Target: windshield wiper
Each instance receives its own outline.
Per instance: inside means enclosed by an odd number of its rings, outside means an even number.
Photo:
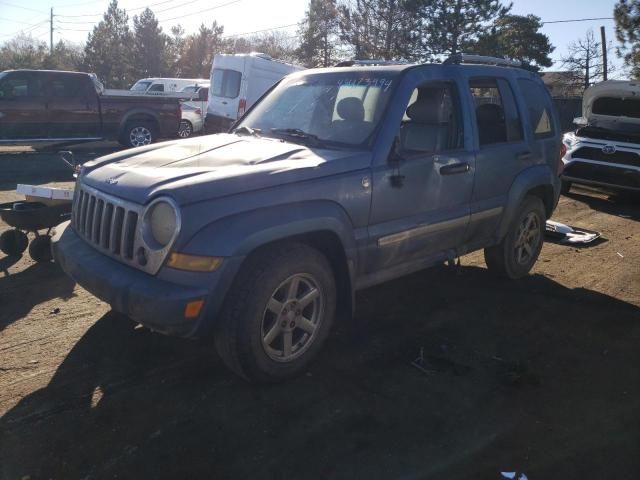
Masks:
[[[296,128],[272,128],[271,132],[276,134],[280,134],[291,138],[298,139],[305,141],[315,146],[319,145],[321,143],[321,139],[316,135],[308,133],[300,129]]]
[[[238,135],[249,135],[258,137],[262,130],[258,129],[254,129],[243,125],[235,129],[234,129],[233,133],[237,134]]]

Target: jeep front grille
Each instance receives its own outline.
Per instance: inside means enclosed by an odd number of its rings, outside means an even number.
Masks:
[[[138,209],[127,205],[123,202],[113,199],[95,190],[91,191],[82,185],[77,193],[77,199],[72,216],[73,225],[76,232],[95,247],[114,256],[118,256],[129,262],[134,259],[136,230],[138,225],[139,213]]]

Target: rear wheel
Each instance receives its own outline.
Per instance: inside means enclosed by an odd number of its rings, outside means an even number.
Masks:
[[[188,121],[186,120],[182,120],[179,127],[178,136],[181,138],[186,138],[190,137],[193,133],[193,128],[192,124]]]
[[[28,238],[25,233],[16,229],[3,232],[0,236],[0,250],[9,256],[19,256],[24,252],[28,245]]]
[[[540,253],[543,244],[546,216],[544,206],[539,197],[528,196],[523,201],[506,235],[500,244],[484,249],[485,261],[489,270],[501,276],[512,279],[517,279],[526,275],[534,265]]]
[[[252,259],[239,275],[225,304],[215,336],[216,348],[220,356],[228,367],[248,380],[263,382],[282,380],[300,373],[317,354],[329,333],[335,313],[336,303],[336,289],[332,269],[326,258],[318,251],[305,245],[294,243],[278,246],[262,252]]]
[[[128,147],[139,147],[148,145],[152,143],[156,140],[156,129],[152,124],[144,121],[133,121],[128,123],[123,132],[120,143]]]

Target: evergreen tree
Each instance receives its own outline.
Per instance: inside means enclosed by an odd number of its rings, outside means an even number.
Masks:
[[[617,52],[619,57],[624,59],[625,63],[631,70],[632,75],[636,78],[640,78],[640,0],[621,0],[615,5],[614,14],[616,36],[621,45]]]
[[[339,6],[341,39],[350,46],[355,58],[360,59],[410,60],[415,57],[417,43],[416,39],[415,30],[418,25],[416,19],[415,0],[358,0]]]
[[[530,65],[535,71],[541,67],[550,67],[553,63],[549,55],[556,49],[551,44],[548,36],[538,31],[542,28],[541,18],[533,15],[522,16],[509,14],[496,19],[492,27],[488,32],[480,34],[477,41],[464,45],[465,52],[491,56],[505,57],[521,60]]]
[[[311,0],[300,29],[299,33],[301,44],[297,51],[297,57],[303,64],[309,67],[327,67],[336,63],[336,49],[338,41],[339,24],[338,9],[336,0]]]
[[[163,33],[162,28],[158,26],[158,21],[152,11],[147,7],[140,15],[133,17],[134,31],[134,69],[136,76],[141,78],[148,77],[162,77],[168,75],[170,70],[171,57],[171,53],[169,49],[169,37]]]
[[[86,71],[95,73],[107,88],[127,88],[137,79],[133,72],[133,36],[128,25],[128,17],[124,9],[119,9],[117,0],[112,0],[107,11],[100,22],[89,35],[85,50],[85,56],[84,67]]]
[[[177,63],[177,74],[186,78],[208,78],[209,76],[214,55],[223,51],[227,43],[222,38],[224,27],[218,24],[214,20],[211,29],[202,24],[198,32],[187,37],[184,41],[179,59]]]
[[[47,55],[43,61],[42,68],[49,69],[73,71],[77,71],[82,69],[84,58],[84,50],[82,46],[68,43],[61,40],[54,46],[52,53]]]
[[[511,8],[511,4],[504,6],[500,0],[415,0],[418,4],[418,13],[421,23],[418,33],[421,40],[421,58],[428,59],[440,55],[454,55],[461,52],[463,45],[473,44],[484,30],[498,18],[507,15]]]

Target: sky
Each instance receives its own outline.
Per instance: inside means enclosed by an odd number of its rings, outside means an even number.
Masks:
[[[214,20],[223,25],[225,34],[229,36],[248,33],[280,27],[279,30],[295,35],[297,23],[302,20],[308,5],[308,0],[120,0],[119,4],[131,17],[149,6],[160,20],[163,28],[168,32],[173,25],[182,24],[187,34],[197,30],[201,23],[209,24]],[[88,31],[98,22],[109,4],[109,0],[0,0],[0,44],[21,31],[29,32],[36,38],[49,42],[50,10],[53,7],[54,21],[54,44],[60,39],[78,43],[85,42]],[[546,21],[604,17],[612,17],[615,0],[513,0],[513,14],[534,14]],[[568,45],[585,34],[590,27],[599,35],[599,26],[605,26],[607,39],[616,45],[613,19],[580,22],[545,24],[542,30],[550,39],[556,49],[551,56],[556,63],[550,70],[560,69],[559,59],[566,54]],[[616,65],[621,65],[620,60],[615,59]]]

